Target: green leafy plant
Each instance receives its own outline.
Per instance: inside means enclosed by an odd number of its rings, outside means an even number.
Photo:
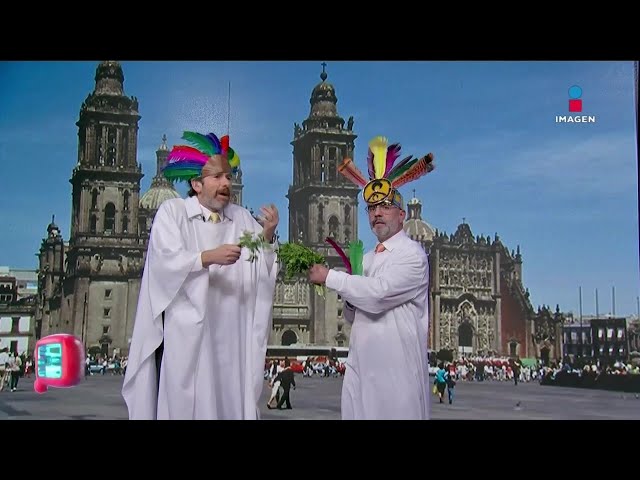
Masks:
[[[239,246],[243,248],[247,248],[250,253],[249,257],[246,261],[253,262],[257,259],[259,249],[271,244],[269,244],[266,240],[262,234],[255,235],[248,231],[245,231],[239,240]]]
[[[293,243],[289,242],[281,245],[277,251],[278,257],[285,271],[285,279],[291,279],[296,275],[305,273],[315,264],[325,264],[325,257],[299,243]],[[326,293],[326,287],[323,285],[314,285],[317,294],[324,298]]]
[[[301,244],[288,242],[280,245],[276,252],[279,261],[283,267],[286,281],[292,279],[294,276],[305,273],[315,264],[325,264],[325,257]],[[255,235],[245,230],[239,241],[239,246],[249,249],[250,255],[247,261],[252,262],[256,260],[260,249],[270,245],[261,234]],[[326,293],[326,287],[323,285],[314,285],[316,293],[324,298]]]

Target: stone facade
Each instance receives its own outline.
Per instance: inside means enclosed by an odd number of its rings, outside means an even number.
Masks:
[[[137,144],[139,115],[137,98],[124,96],[124,76],[119,62],[105,61],[97,65],[95,90],[82,103],[78,123],[78,161],[70,180],[72,187],[72,217],[69,244],[65,245],[56,224],[49,225],[48,236],[42,243],[39,256],[39,305],[36,320],[37,336],[44,336],[54,333],[71,333],[82,339],[87,348],[109,352],[126,350],[131,336],[148,236],[144,217],[139,213],[140,182],[143,176],[137,157]]]

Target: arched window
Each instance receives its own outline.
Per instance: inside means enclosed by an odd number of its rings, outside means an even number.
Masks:
[[[339,222],[337,217],[335,216],[331,216],[329,220],[329,236],[335,239],[337,239],[338,238]]]
[[[123,201],[123,210],[125,210],[125,211],[129,209],[129,205],[130,193],[127,191],[124,192]]]
[[[115,166],[117,158],[116,147],[116,133],[114,128],[110,128],[108,131],[108,143],[107,156],[107,160],[106,164],[109,166]]]
[[[97,230],[97,218],[95,214],[90,216],[90,233],[91,233],[95,234]]]
[[[92,197],[91,204],[91,208],[93,209],[97,209],[98,190],[96,189],[95,188],[92,192],[91,197]]]
[[[337,170],[337,148],[333,147],[329,147],[328,150],[329,157],[328,162],[327,180],[330,182],[334,182],[336,180]]]
[[[111,202],[106,205],[104,213],[104,231],[106,234],[110,234],[114,232],[115,228],[115,205]]]
[[[122,220],[122,232],[124,233],[128,233],[129,220],[127,216],[125,215]]]

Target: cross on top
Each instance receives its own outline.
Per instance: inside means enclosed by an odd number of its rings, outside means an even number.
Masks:
[[[321,73],[326,73],[325,70],[326,66],[327,66],[326,62],[322,62],[321,65],[323,68],[323,72]]]
[[[412,192],[413,194],[413,198],[417,197],[416,196],[416,191],[414,188]]]

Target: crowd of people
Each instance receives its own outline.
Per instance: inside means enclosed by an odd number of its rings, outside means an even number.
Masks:
[[[572,361],[568,358],[551,362],[545,366],[540,359],[534,364],[523,365],[522,361],[517,358],[484,356],[471,356],[460,358],[451,362],[443,362],[443,368],[457,381],[511,381],[515,383],[537,381],[541,382],[545,379],[555,379],[559,373],[572,373],[579,376],[588,375],[596,377],[603,375],[640,375],[640,364],[635,364],[618,360],[612,364],[608,364],[598,361]],[[436,367],[432,367],[432,374],[436,371]]]

